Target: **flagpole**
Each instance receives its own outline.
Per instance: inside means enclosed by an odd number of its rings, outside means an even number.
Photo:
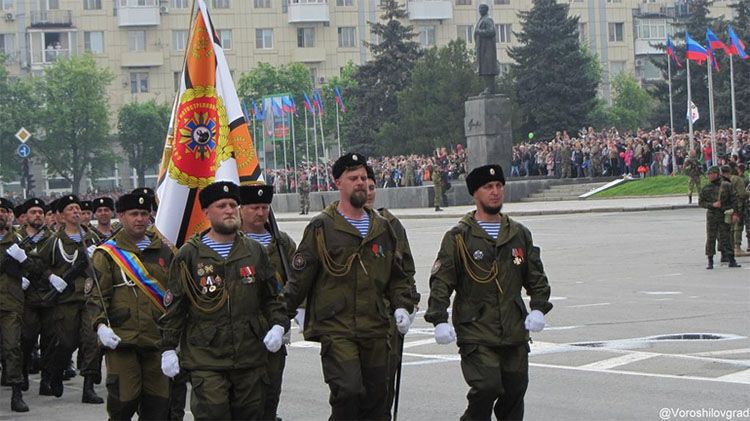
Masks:
[[[673,104],[672,91],[671,68],[671,59],[668,55],[667,59],[668,63],[668,78],[669,98],[670,120],[670,137],[672,160],[672,174],[675,175],[677,171],[675,152],[674,131]]]
[[[718,162],[718,157],[717,152],[718,152],[715,135],[714,107],[713,95],[712,66],[711,58],[707,59],[708,73],[709,104],[709,110],[711,149],[712,147],[712,165]]]
[[[733,55],[730,55],[730,78],[731,96],[732,118],[732,125],[733,129],[732,131],[733,147],[732,152],[733,154],[738,153],[739,149],[739,143],[737,137],[736,107],[735,102],[735,88],[734,84],[733,63]]]
[[[285,122],[283,107],[281,111],[282,129],[282,137],[283,159],[284,159],[283,166],[285,172],[288,167],[287,150],[286,146],[287,130],[286,120]],[[289,184],[289,180],[286,178],[285,183],[288,191]],[[283,105],[283,99],[282,101],[282,107]]]
[[[339,111],[339,106],[340,105],[336,104],[336,125],[337,133],[338,151],[338,155],[340,158],[341,154],[341,143],[340,132]]]
[[[315,112],[313,107],[313,121],[315,152],[315,168],[316,184],[318,191],[321,191],[319,183],[320,183],[319,164],[319,154],[317,138],[317,122],[315,118]]]
[[[322,99],[321,101],[321,111],[319,114],[320,121],[321,143],[323,150],[323,155],[325,163],[324,168],[325,172],[326,188],[326,192],[330,185],[329,175],[327,169],[328,159],[328,155],[326,147],[323,127],[322,112]]]
[[[689,139],[690,149],[694,151],[694,137],[693,130],[692,111],[691,107],[692,103],[691,86],[690,59],[686,60],[687,80],[687,91],[688,101],[687,106],[688,110],[687,115],[688,115],[689,133]]]
[[[305,106],[304,112],[305,120],[305,132],[304,130],[305,136],[306,158],[309,167],[310,160],[309,145],[308,123],[307,107]]]
[[[292,147],[293,163],[294,167],[293,168],[293,172],[295,183],[295,192],[299,193],[299,183],[297,171],[298,171],[297,165],[296,152],[295,126],[294,123],[294,114],[290,112],[291,130]]]

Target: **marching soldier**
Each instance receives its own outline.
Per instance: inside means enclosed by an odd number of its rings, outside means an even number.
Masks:
[[[706,218],[706,233],[707,237],[705,249],[708,260],[707,269],[713,269],[714,265],[713,258],[715,254],[717,238],[718,237],[719,250],[722,254],[722,259],[726,258],[729,263],[729,267],[740,267],[734,258],[732,243],[730,239],[730,224],[725,221],[726,214],[725,212],[736,207],[736,199],[731,184],[720,176],[719,166],[711,166],[707,172],[709,183],[701,189],[699,200],[699,206],[707,209]]]
[[[74,195],[67,195],[57,200],[60,228],[44,245],[38,252],[44,266],[42,279],[47,279],[54,290],[49,298],[55,301],[52,312],[54,321],[53,338],[48,349],[42,351],[46,354],[45,375],[49,380],[51,393],[58,398],[63,394],[63,373],[69,363],[73,352],[77,347],[81,356],[81,374],[85,377],[82,398],[83,403],[101,404],[104,400],[97,395],[94,389],[94,383],[101,374],[101,368],[96,366],[99,362],[99,351],[95,334],[90,325],[85,322],[89,319],[85,309],[86,295],[92,291],[93,281],[88,273],[90,269],[87,255],[93,253],[97,239],[95,235],[81,226],[81,213],[78,198]]]
[[[113,237],[98,247],[93,257],[93,264],[98,276],[99,285],[92,290],[88,303],[92,324],[101,344],[106,348],[105,360],[107,369],[107,411],[111,420],[130,420],[137,411],[141,419],[168,419],[169,405],[169,379],[162,374],[160,364],[161,360],[158,344],[160,336],[157,326],[158,319],[165,311],[163,302],[168,271],[173,255],[171,249],[160,241],[160,237],[147,235],[147,230],[150,224],[151,200],[147,195],[126,194],[119,197],[117,204],[118,217],[123,228]],[[103,205],[96,210],[98,216],[100,210],[108,207]]]
[[[698,192],[701,190],[700,179],[703,174],[703,167],[696,157],[696,150],[691,150],[688,158],[684,161],[683,166],[684,172],[689,178],[688,188],[689,190],[688,194],[689,204],[692,202],[693,191]]]
[[[296,315],[296,310],[305,299],[304,339],[321,343],[321,358],[324,377],[330,388],[331,420],[390,419],[387,400],[389,373],[389,346],[390,314],[394,314],[397,329],[405,335],[410,325],[409,315],[413,309],[409,282],[397,253],[397,239],[387,222],[374,211],[364,206],[367,199],[366,157],[349,152],[334,163],[332,171],[341,199],[332,203],[309,223],[292,261],[293,275],[285,287],[284,294],[290,319]],[[390,310],[385,307],[386,298],[390,304]]]
[[[393,230],[397,240],[397,252],[400,255],[404,272],[408,277],[411,289],[411,296],[414,309],[410,315],[410,320],[412,324],[418,310],[420,300],[421,296],[417,290],[414,278],[416,271],[413,256],[411,252],[406,231],[400,220],[385,208],[380,208],[376,210],[389,224]],[[391,343],[391,360],[389,364],[391,383],[390,381],[387,400],[389,409],[392,406],[395,398],[395,394],[397,377],[397,371],[401,363],[404,337],[397,330],[395,324],[395,320],[392,320],[392,326],[390,331]],[[367,199],[366,206],[375,210],[376,188],[376,181],[373,169],[369,165],[366,167],[367,173]]]
[[[737,217],[733,219],[731,228],[733,251],[735,256],[746,256],[750,254],[743,252],[741,248],[742,240],[743,224],[747,223],[745,215],[748,209],[750,194],[746,187],[746,182],[743,175],[744,169],[739,173],[739,166],[735,169],[730,166],[731,172],[729,176],[729,182],[731,183],[734,194],[737,200],[736,202],[737,206],[734,213]]]
[[[113,199],[109,197],[101,197],[92,201],[92,205],[94,216],[97,221],[96,227],[92,227],[97,236],[102,240],[106,239],[112,236],[115,231],[119,228],[118,224],[112,224],[112,219],[115,208],[115,204]]]
[[[487,165],[474,169],[466,178],[467,187],[476,205],[476,210],[465,215],[457,225],[445,234],[436,260],[431,270],[429,306],[425,316],[426,321],[435,325],[435,341],[441,345],[457,340],[461,357],[461,370],[470,390],[467,396],[468,406],[461,420],[490,420],[493,411],[498,420],[524,418],[524,397],[528,383],[529,331],[540,332],[545,326],[544,314],[551,310],[550,289],[541,261],[539,248],[534,245],[530,231],[524,226],[501,213],[505,181],[502,169],[499,165]],[[521,298],[522,286],[531,298],[529,314]],[[455,296],[452,315],[453,327],[448,322],[448,310],[453,292]]]
[[[93,213],[93,205],[92,201],[85,200],[80,202],[81,214],[81,220],[80,225],[87,229],[91,229],[91,224]]]
[[[162,357],[161,366],[164,374],[172,378],[183,369],[188,371],[192,386],[191,409],[195,419],[254,419],[262,417],[267,381],[266,368],[268,351],[275,352],[280,349],[284,332],[288,330],[289,322],[274,286],[274,271],[264,247],[240,233],[239,198],[239,187],[232,182],[215,182],[200,191],[199,198],[200,204],[211,226],[209,230],[194,236],[178,251],[170,267],[169,286],[164,302],[167,312],[160,320]],[[180,345],[179,358],[175,349]]]
[[[257,241],[266,247],[271,262],[275,270],[275,286],[277,293],[281,293],[286,281],[285,273],[279,249],[283,250],[287,262],[291,262],[297,245],[286,232],[278,232],[276,236],[272,236],[267,228],[269,213],[274,191],[271,185],[248,185],[240,187],[240,210],[242,218],[242,231],[253,240]],[[268,374],[270,382],[266,396],[264,414],[262,419],[271,420],[278,420],[277,413],[287,352],[285,345],[277,352],[268,355]],[[285,343],[289,342],[288,331],[284,338]]]
[[[300,180],[299,188],[300,208],[300,215],[308,214],[310,206],[310,193],[311,187],[306,174],[302,173]]]
[[[26,215],[22,204],[16,205],[13,210],[14,220],[13,224],[17,227],[19,227],[25,224],[26,224]]]
[[[55,232],[57,229],[57,224],[56,205],[57,199],[56,199],[47,204],[45,208],[45,224],[50,232]]]
[[[17,245],[18,239],[12,230],[13,212],[13,204],[5,198],[0,198],[0,254],[2,261],[2,267],[0,273],[0,336],[2,336],[2,350],[4,354],[3,376],[8,384],[12,386],[11,410],[15,412],[28,412],[29,408],[22,398],[22,385],[23,381],[21,340],[24,297],[24,291],[30,286],[30,281],[23,276],[24,269],[22,265],[28,260],[25,250]]]

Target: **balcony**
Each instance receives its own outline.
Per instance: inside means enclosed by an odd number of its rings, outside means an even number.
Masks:
[[[122,27],[139,26],[156,26],[160,25],[160,8],[158,5],[148,6],[121,6],[117,10],[118,26]]]
[[[42,28],[65,27],[72,27],[72,14],[70,10],[48,10],[46,11],[32,11],[30,14],[30,21],[29,26],[32,28]]]
[[[408,2],[408,13],[409,19],[413,21],[426,20],[448,20],[453,18],[453,3],[449,0],[414,0]]]
[[[292,49],[291,54],[292,61],[296,62],[309,63],[316,63],[325,61],[326,56],[326,52],[324,48],[320,47],[315,47],[313,48],[298,48]]]
[[[163,52],[129,52],[121,55],[121,67],[155,67],[163,65],[164,61]]]
[[[640,16],[663,16],[666,14],[664,8],[661,4],[655,3],[640,3],[639,8]]]
[[[309,23],[330,22],[328,3],[324,1],[308,0],[292,0],[288,6],[288,23]]]
[[[37,67],[47,65],[53,63],[59,59],[65,59],[70,58],[70,50],[62,48],[55,48],[51,47],[43,50],[32,51],[31,56],[31,65]]]

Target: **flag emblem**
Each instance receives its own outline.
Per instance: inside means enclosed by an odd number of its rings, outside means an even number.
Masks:
[[[172,156],[170,168],[170,175],[180,183],[191,188],[203,188],[214,181],[215,164],[206,166],[205,162],[218,163],[229,158],[231,151],[228,145],[228,139],[229,129],[227,115],[221,99],[216,95],[214,87],[199,87],[186,90],[181,99],[177,116],[177,140]]]

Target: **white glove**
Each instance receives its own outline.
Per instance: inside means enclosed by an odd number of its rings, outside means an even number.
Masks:
[[[395,320],[398,331],[403,335],[407,333],[411,324],[410,314],[403,308],[399,308],[395,310],[394,315]]]
[[[267,350],[273,353],[277,352],[282,346],[284,332],[284,328],[278,325],[274,325],[268,332],[263,340]]]
[[[175,377],[180,371],[179,360],[175,350],[167,350],[162,353],[161,368],[164,375],[171,378]]]
[[[21,280],[21,284],[22,290],[26,291],[30,285],[30,281],[25,277],[22,277]]]
[[[299,328],[304,328],[305,314],[305,309],[300,307],[297,311],[296,316],[295,314],[294,319]]]
[[[67,283],[60,277],[54,274],[51,274],[48,279],[49,279],[50,284],[60,293],[62,293],[65,289],[67,287]]]
[[[104,324],[100,324],[97,330],[97,334],[100,341],[102,345],[108,348],[113,349],[117,347],[121,340],[121,338],[115,334],[113,330],[108,326]]]
[[[528,315],[525,320],[525,328],[532,332],[539,332],[543,330],[546,324],[543,313],[538,310],[532,310]]]
[[[448,344],[456,340],[456,336],[454,328],[446,322],[437,324],[435,327],[434,335],[436,343],[443,345]]]
[[[90,245],[86,250],[88,256],[90,259],[93,255],[93,254],[97,247],[96,245]]]
[[[6,253],[20,263],[23,263],[27,258],[25,250],[21,248],[16,244],[12,244],[6,251]]]

